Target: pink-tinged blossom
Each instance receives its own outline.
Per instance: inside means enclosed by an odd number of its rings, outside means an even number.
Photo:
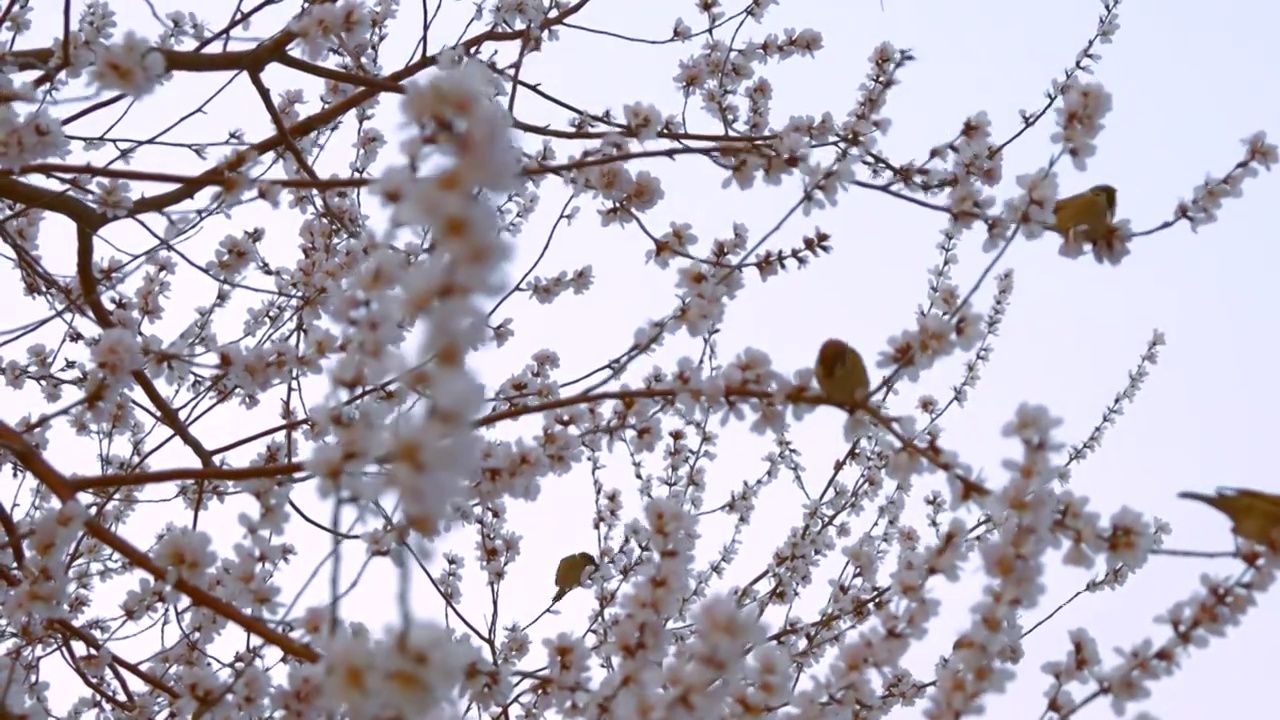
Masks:
[[[212,539],[208,533],[180,527],[168,526],[156,544],[153,552],[153,556],[158,565],[169,573],[169,579],[182,579],[199,584],[201,580],[218,559],[218,555],[211,549]]]
[[[15,169],[23,165],[53,158],[65,158],[70,152],[70,142],[64,133],[60,122],[45,108],[39,108],[21,117],[10,103],[0,103],[0,169]]]
[[[1055,110],[1058,128],[1050,137],[1050,142],[1061,144],[1063,150],[1070,158],[1075,169],[1084,172],[1087,168],[1087,160],[1097,152],[1095,141],[1105,126],[1101,119],[1112,109],[1112,95],[1098,82],[1083,83],[1073,77],[1061,86],[1062,104]]]
[[[1023,190],[1024,194],[1006,203],[1006,215],[1013,224],[1017,225],[1023,236],[1032,241],[1044,235],[1044,228],[1054,223],[1054,205],[1058,192],[1056,172],[1042,170],[1038,172],[1018,176],[1017,185]]]
[[[134,98],[142,98],[153,92],[167,70],[163,55],[146,40],[129,30],[120,43],[98,46],[91,76],[104,89],[110,91],[120,91]]]
[[[127,328],[119,327],[106,330],[102,333],[92,350],[94,364],[110,384],[122,384],[128,382],[130,374],[143,368],[145,361],[141,353],[141,346],[135,333]]]
[[[367,43],[371,32],[370,7],[359,0],[342,0],[336,3],[310,4],[290,23],[290,29],[302,44],[304,57],[313,62],[321,59],[330,48],[337,49],[343,45],[350,47]]]
[[[664,121],[663,116],[656,106],[651,104],[634,103],[623,106],[623,114],[628,128],[637,139],[642,141],[656,139]]]
[[[1241,141],[1246,148],[1246,161],[1270,172],[1274,164],[1280,163],[1280,152],[1275,144],[1267,142],[1267,135],[1265,131],[1259,131]]]

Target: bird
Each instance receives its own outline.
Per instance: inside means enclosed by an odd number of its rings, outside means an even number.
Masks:
[[[1112,225],[1117,205],[1117,189],[1111,185],[1102,184],[1094,186],[1083,192],[1056,201],[1054,209],[1055,223],[1050,229],[1069,240],[1076,236],[1082,241],[1094,241],[1101,238]]]
[[[555,573],[555,583],[557,591],[552,601],[553,604],[559,601],[572,590],[576,588],[581,584],[583,571],[589,568],[595,568],[598,564],[596,560],[591,554],[583,552],[566,556],[560,560]]]
[[[1244,488],[1218,488],[1213,496],[1189,491],[1179,493],[1178,497],[1203,502],[1225,514],[1232,522],[1232,533],[1241,538],[1280,550],[1280,496]]]
[[[814,369],[815,378],[820,389],[827,398],[851,411],[854,405],[865,400],[870,387],[870,381],[866,366],[860,354],[847,343],[833,338],[825,341],[820,347]]]

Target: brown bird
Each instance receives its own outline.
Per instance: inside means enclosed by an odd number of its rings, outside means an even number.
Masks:
[[[580,552],[560,559],[555,575],[555,583],[557,590],[552,602],[553,604],[559,601],[572,590],[580,586],[584,569],[597,567],[597,562],[591,554],[584,552]]]
[[[870,381],[865,364],[860,354],[845,342],[837,339],[828,339],[821,345],[814,368],[814,375],[820,389],[829,400],[845,407],[851,411],[856,403],[864,401],[870,388]]]
[[[1115,187],[1103,183],[1092,187],[1085,191],[1062,199],[1056,202],[1054,210],[1055,220],[1054,225],[1050,229],[1068,239],[1072,239],[1073,233],[1078,240],[1092,242],[1104,237],[1112,224],[1117,205],[1117,191]]]
[[[1177,497],[1195,500],[1208,504],[1226,515],[1232,522],[1232,532],[1239,537],[1252,542],[1280,549],[1280,496],[1243,488],[1218,488],[1215,495],[1208,495],[1192,492],[1180,492]]]

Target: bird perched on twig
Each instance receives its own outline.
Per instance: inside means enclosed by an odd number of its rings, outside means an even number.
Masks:
[[[855,404],[865,400],[870,387],[870,381],[866,366],[860,354],[845,342],[834,338],[827,340],[821,345],[814,368],[814,375],[819,387],[829,400],[843,406],[851,412]]]
[[[1058,200],[1054,208],[1055,223],[1050,229],[1069,240],[1094,242],[1105,236],[1107,231],[1112,225],[1117,205],[1117,191],[1115,187],[1104,184],[1094,186],[1083,192]]]
[[[1213,495],[1190,492],[1180,492],[1177,497],[1200,501],[1222,512],[1232,521],[1232,533],[1241,538],[1280,550],[1280,496],[1243,488],[1218,488]]]
[[[555,583],[557,590],[552,602],[553,604],[559,601],[572,590],[581,585],[583,572],[588,568],[595,568],[598,564],[594,557],[585,551],[564,557],[560,560],[555,573]]]

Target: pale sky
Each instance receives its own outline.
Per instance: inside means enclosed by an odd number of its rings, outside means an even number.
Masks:
[[[1094,455],[1075,469],[1072,487],[1105,517],[1126,504],[1174,525],[1168,548],[1223,551],[1231,546],[1227,520],[1209,508],[1175,498],[1178,491],[1236,485],[1280,492],[1280,479],[1259,461],[1277,427],[1268,410],[1280,402],[1280,386],[1266,369],[1271,329],[1264,306],[1280,252],[1267,219],[1280,191],[1277,178],[1265,173],[1222,209],[1221,221],[1192,234],[1184,224],[1136,243],[1118,268],[1060,258],[1053,238],[1017,242],[1000,266],[1016,269],[1011,307],[991,360],[964,411],[947,413],[943,441],[999,485],[1001,460],[1021,452],[998,432],[1022,400],[1045,404],[1064,421],[1059,440],[1081,442],[1128,379],[1155,327],[1168,341],[1148,382]],[[1019,109],[1039,108],[1050,78],[1059,77],[1094,30],[1100,3],[972,2],[848,0],[783,4],[743,31],[754,40],[786,28],[817,28],[826,46],[817,56],[763,68],[774,87],[774,126],[793,115],[848,112],[874,46],[886,40],[916,53],[886,109],[894,125],[880,147],[893,160],[922,159],[929,148],[950,138],[967,115],[986,109],[1001,140],[1016,129]],[[1280,51],[1274,40],[1280,9],[1264,2],[1124,2],[1114,44],[1102,46],[1096,77],[1114,96],[1087,173],[1058,165],[1063,194],[1106,182],[1119,188],[1119,215],[1139,231],[1161,223],[1207,174],[1220,177],[1244,155],[1240,140],[1261,128],[1280,138],[1280,105],[1269,88]],[[785,373],[810,364],[822,339],[840,336],[874,357],[891,335],[913,326],[913,311],[925,300],[927,269],[938,262],[939,216],[882,195],[856,191],[825,212],[791,218],[769,248],[790,249],[817,226],[832,235],[835,253],[761,285],[753,273],[717,338],[723,363],[749,346],[764,349]],[[496,316],[515,318],[515,340],[477,356],[481,376],[495,386],[543,347],[559,352],[565,381],[625,350],[636,327],[669,311],[675,301],[674,274],[642,266],[647,241],[634,229],[600,228],[593,201],[584,200],[578,221],[558,235],[536,275],[592,265],[597,279],[590,293],[543,306],[517,295]],[[1065,656],[1068,630],[1087,626],[1110,666],[1113,648],[1167,636],[1151,619],[1199,588],[1200,574],[1237,575],[1239,561],[1156,557],[1120,590],[1081,597],[1028,638],[1012,691],[988,699],[988,717],[1039,717],[1050,682],[1039,666]],[[526,61],[524,75],[576,107],[599,112],[642,100],[679,113],[672,77],[695,46],[623,44],[606,37],[562,29],[560,40]],[[1151,684],[1153,699],[1130,707],[1162,718],[1245,717],[1267,700],[1280,603],[1272,594],[1232,633],[1187,657],[1178,676]],[[547,478],[536,504],[511,503],[514,530],[525,535],[519,561],[503,586],[500,624],[532,620],[552,594],[551,569],[561,555],[596,548],[590,476],[581,467],[566,477]],[[660,233],[671,221],[692,223],[705,248],[741,221],[757,240],[799,196],[795,179],[769,190],[724,190],[704,161],[638,163],[663,179],[666,198],[644,221]],[[647,38],[666,38],[676,15],[698,27],[692,2],[596,0],[574,19],[577,24]],[[800,513],[800,493],[783,477],[762,498],[749,539],[722,589],[756,574]],[[908,667],[923,681],[967,622],[980,568],[972,562],[961,587],[930,581],[944,608],[926,642],[908,657]],[[744,424],[721,429],[720,456],[709,474],[708,506],[760,473],[772,441],[746,432]],[[134,109],[118,132],[131,138],[171,123],[225,80],[223,76],[184,77]],[[268,134],[266,117],[243,77],[188,127],[189,137],[216,138],[228,127],[242,127],[251,141]],[[293,263],[299,215],[258,209],[213,222],[195,246],[206,252],[226,233],[264,224],[273,263]],[[790,432],[816,484],[843,450],[838,411],[821,408]],[[369,573],[345,609],[377,631],[398,620],[386,563]],[[1001,200],[1013,194],[1015,176],[1038,169],[1053,152],[1046,121],[1007,151]],[[520,239],[509,276],[519,278],[540,249],[565,191],[548,180],[540,213]],[[533,629],[536,659],[542,634],[583,629],[591,593],[579,589]],[[959,357],[934,367],[917,385],[904,385],[890,410],[901,414],[924,391],[941,396],[960,378]],[[273,424],[278,404],[266,400],[258,411],[226,413],[204,432],[227,440]],[[1053,568],[1042,605],[1022,616],[1027,628],[1083,586],[1093,573]],[[488,617],[488,593],[478,583],[474,533],[464,532],[446,544],[468,558],[465,604]],[[618,452],[603,477],[623,491],[629,518],[641,511],[628,459]],[[303,551],[291,571],[305,579],[329,540],[302,525],[293,540]],[[965,290],[987,262],[977,235],[963,241],[958,278]],[[563,127],[568,114],[525,97],[515,107],[520,120]],[[125,2],[119,27],[155,37],[156,25],[142,3]],[[128,530],[143,547],[168,514],[144,511]],[[65,270],[74,259],[48,229],[41,246],[50,263]],[[683,334],[633,371],[697,350]],[[699,558],[710,557],[723,541],[722,525],[704,524]],[[944,484],[936,474],[917,482],[908,517],[920,517],[923,494]],[[417,613],[440,618],[440,601],[419,581]],[[383,98],[379,125],[391,133],[400,121],[394,98]],[[321,170],[345,173],[350,154],[343,139]],[[383,68],[400,67],[412,49],[392,40]],[[401,21],[412,43],[420,9],[406,2]],[[253,25],[255,39],[279,29],[278,11]],[[446,24],[431,36],[433,53],[462,28]],[[179,290],[174,306],[204,304],[210,296]],[[1109,704],[1096,701],[1076,717],[1110,717]],[[267,76],[274,95],[298,82],[278,73]],[[306,115],[319,109],[317,84],[308,80]],[[59,31],[38,17],[33,45]],[[327,598],[327,578],[309,593],[304,607]],[[995,290],[990,279],[975,299],[984,312]],[[216,2],[210,25],[221,25],[231,4]],[[469,3],[449,3],[445,11],[467,16]],[[828,590],[821,580],[805,591],[815,600]],[[3,420],[44,409],[33,401]],[[179,454],[154,465],[194,465]],[[154,2],[160,13],[192,4]],[[921,704],[893,716],[919,718]],[[135,167],[156,168],[155,155]],[[189,319],[177,310],[171,328]],[[180,153],[173,162],[199,167]]]

